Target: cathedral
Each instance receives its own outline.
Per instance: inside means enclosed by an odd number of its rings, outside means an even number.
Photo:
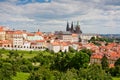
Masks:
[[[72,21],[71,25],[70,27],[68,22],[67,21],[66,31],[68,31],[72,33],[81,34],[82,32],[80,28],[79,22],[77,22],[77,24],[74,28],[74,25]]]

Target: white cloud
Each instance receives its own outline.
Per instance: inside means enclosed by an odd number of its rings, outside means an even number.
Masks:
[[[11,21],[23,21],[27,22],[25,21],[29,22],[30,20],[30,22],[35,20],[33,19],[32,19],[25,17],[18,17],[14,18],[11,18]]]
[[[6,22],[10,21],[14,22],[22,22],[20,21],[26,22],[30,22],[30,21],[35,23],[34,25],[31,24],[31,28],[33,26],[34,28],[36,23],[37,25],[38,26],[44,26],[49,27],[54,29],[47,29],[48,30],[55,30],[59,28],[59,27],[63,27],[60,29],[65,29],[67,20],[68,21],[75,21],[79,20],[80,21],[82,25],[81,27],[83,26],[88,27],[92,29],[93,29],[96,27],[100,33],[99,28],[106,26],[110,26],[119,27],[120,24],[115,20],[120,21],[120,6],[109,5],[105,5],[105,3],[108,3],[104,0],[52,0],[51,3],[40,3],[34,2],[36,3],[31,3],[23,5],[16,5],[14,2],[18,1],[16,0],[9,0],[9,2],[4,2],[0,3],[0,14],[1,18],[0,22]],[[88,30],[88,31],[84,29],[85,31],[83,32],[87,32],[96,31],[97,33],[97,30]],[[101,32],[106,32],[107,30],[103,31]],[[46,28],[42,28],[44,29],[46,30]],[[19,23],[17,24],[20,25]]]

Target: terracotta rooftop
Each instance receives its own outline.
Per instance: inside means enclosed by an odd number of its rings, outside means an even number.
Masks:
[[[42,35],[42,32],[37,32],[34,34],[41,35]]]
[[[13,34],[23,34],[23,32],[19,30],[16,30],[16,32],[15,30]]]

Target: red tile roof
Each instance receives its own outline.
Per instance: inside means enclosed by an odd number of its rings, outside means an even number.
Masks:
[[[13,34],[23,34],[23,31],[17,30],[16,32],[15,30]]]
[[[36,40],[36,42],[45,42],[45,40]]]
[[[91,56],[92,59],[102,59],[103,55],[100,53],[93,53]]]
[[[12,43],[8,40],[0,40],[0,44],[9,44]]]
[[[41,35],[42,35],[42,32],[37,32],[34,34]]]

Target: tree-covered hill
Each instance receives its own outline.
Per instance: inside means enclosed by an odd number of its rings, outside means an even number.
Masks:
[[[112,80],[112,76],[111,75],[113,72],[110,72],[109,69],[110,68],[106,69],[109,71],[104,70],[101,65],[95,64],[89,64],[90,56],[90,51],[86,51],[84,48],[84,50],[78,51],[73,50],[68,52],[60,52],[56,53],[48,51],[13,51],[1,49],[0,52],[0,80],[10,80],[14,79],[19,80],[19,78],[29,80]],[[117,69],[120,69],[118,66]],[[119,74],[119,72],[116,73]],[[120,76],[118,75],[117,75],[118,77]]]

